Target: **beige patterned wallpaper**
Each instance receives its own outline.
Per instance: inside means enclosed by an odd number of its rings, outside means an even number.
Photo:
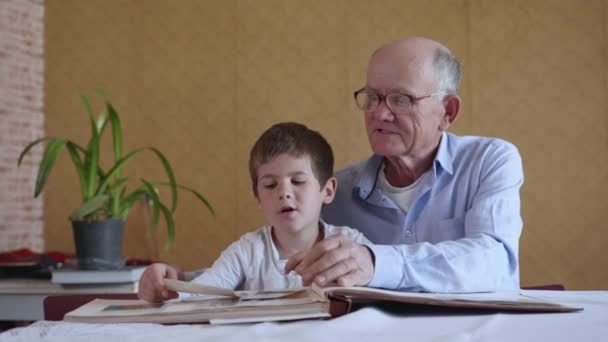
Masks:
[[[45,36],[46,80],[46,134],[69,136],[82,143],[87,139],[86,116],[77,98],[80,91],[92,95],[95,87],[104,87],[122,115],[127,148],[152,144],[165,152],[173,164],[180,181],[201,190],[214,204],[219,215],[215,220],[183,192],[177,213],[177,236],[174,250],[164,251],[165,232],[161,227],[151,239],[146,237],[145,209],[135,207],[128,222],[125,255],[158,258],[193,268],[209,265],[230,242],[263,223],[252,196],[247,171],[248,150],[259,134],[274,122],[288,120],[300,121],[324,133],[335,148],[338,168],[367,157],[369,153],[362,117],[352,102],[352,91],[364,83],[366,62],[371,52],[381,44],[408,35],[424,35],[446,43],[462,60],[465,74],[462,92],[464,108],[453,131],[457,133],[496,136],[515,142],[523,156],[526,181],[522,191],[522,209],[525,225],[521,245],[522,285],[559,282],[571,289],[608,289],[608,259],[601,248],[608,244],[606,194],[608,190],[608,0],[544,0],[516,1],[499,0],[365,1],[330,0],[116,1],[47,0]],[[45,197],[45,235],[47,249],[74,251],[67,214],[77,205],[77,180],[66,155],[49,182]],[[126,170],[160,178],[162,173],[153,157],[144,155]]]

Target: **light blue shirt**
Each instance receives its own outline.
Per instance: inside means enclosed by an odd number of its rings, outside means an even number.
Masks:
[[[431,168],[423,174],[407,214],[379,189],[376,179],[384,159],[378,155],[337,172],[338,188],[335,200],[323,209],[323,218],[331,224],[349,226],[359,230],[375,244],[369,246],[375,256],[375,272],[369,286],[392,289],[449,293],[519,289],[518,247],[522,228],[519,190],[524,181],[521,158],[516,147],[506,141],[494,138],[459,136],[444,132],[437,153]]]

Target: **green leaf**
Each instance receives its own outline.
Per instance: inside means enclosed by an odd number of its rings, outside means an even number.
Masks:
[[[96,92],[106,100],[107,100],[107,96],[105,92],[102,88],[99,88],[95,89]]]
[[[194,190],[181,185],[178,185],[179,188],[182,188],[188,191],[189,191],[199,199],[207,208],[211,213],[214,218],[216,218],[216,214],[214,209],[210,203],[203,195],[198,192]]]
[[[174,227],[174,222],[173,218],[172,213],[166,206],[159,202],[160,208],[162,211],[166,221],[168,237],[166,242],[165,247],[166,250],[170,250],[173,244],[175,236]]]
[[[50,140],[59,139],[55,137],[44,137],[39,139],[38,139],[28,144],[22,151],[18,159],[17,165],[19,167],[25,155],[37,144],[47,140]]]
[[[152,225],[150,228],[151,233],[155,231],[158,221],[160,214],[160,208],[162,204],[154,186],[149,182],[143,179],[140,179],[144,185],[146,193],[149,196],[153,203],[153,216]]]
[[[129,210],[135,203],[137,201],[147,194],[147,190],[142,189],[140,188],[127,195],[123,196],[123,199],[120,205],[120,215],[121,217],[125,217]]]
[[[85,163],[85,172],[87,179],[87,184],[85,194],[85,198],[88,199],[92,197],[95,193],[97,182],[98,169],[99,161],[100,149],[99,134],[98,136],[95,126],[92,129],[92,134],[88,147],[89,145],[88,163]]]
[[[97,195],[88,200],[80,207],[73,212],[69,217],[72,220],[76,220],[85,217],[90,214],[102,208],[107,200],[110,198],[106,195]]]
[[[103,134],[103,130],[104,131],[108,121],[106,116],[104,112],[101,112],[97,118],[96,126],[98,134],[101,136]]]
[[[139,200],[141,197],[147,194],[147,190],[140,188],[138,188],[138,189],[125,196],[123,200],[122,205],[125,206],[130,203],[129,207],[130,206],[133,205],[135,201]]]
[[[87,146],[87,153],[84,164],[86,183],[84,192],[85,201],[94,196],[97,182],[97,177],[99,161],[99,148],[100,150],[99,142],[100,138],[96,121],[95,120],[92,108],[88,99],[86,96],[81,94],[81,100],[85,106],[86,109],[89,116],[91,131],[91,137]]]
[[[135,178],[131,177],[122,177],[124,178],[115,179],[115,182],[111,184],[108,188],[108,190],[112,192],[113,191],[119,188],[129,181]]]
[[[62,150],[66,143],[66,140],[58,138],[54,138],[47,146],[42,159],[39,166],[39,169],[35,186],[35,192],[34,196],[38,197],[42,190],[44,186],[49,174]]]
[[[118,173],[120,168],[129,160],[142,151],[147,148],[139,148],[129,153],[123,157],[113,165],[111,169],[107,172],[101,180],[100,178],[100,184],[98,192],[101,193],[105,192],[112,178]]]
[[[161,161],[169,179],[170,186],[171,190],[172,208],[171,212],[175,212],[177,205],[177,183],[172,169],[168,161],[162,153],[157,149],[153,147],[148,148],[153,151],[158,157]]]
[[[84,167],[82,160],[78,152],[78,146],[71,141],[67,141],[67,145],[66,146],[70,154],[72,160],[76,169],[80,181],[81,193],[83,200],[85,199],[85,190],[86,179]]]
[[[207,208],[211,213],[214,218],[216,218],[215,210],[214,209],[208,200],[201,194],[193,189],[180,184],[176,184],[179,189],[182,189],[190,192],[198,198]],[[152,182],[153,185],[170,185],[169,183],[163,182]]]
[[[124,219],[126,219],[126,217],[122,217],[121,214],[121,210],[120,210],[123,197],[124,197],[126,190],[126,188],[118,189],[118,188],[112,191],[112,204],[111,208],[112,212],[112,217],[120,217]]]
[[[72,141],[68,140],[71,144],[72,145],[79,151],[84,155],[86,156],[88,153],[88,151],[79,145],[75,143]]]
[[[105,102],[109,102],[109,101],[104,90],[100,88],[98,88],[94,90],[103,98]],[[101,136],[106,127],[109,120],[105,120],[103,125],[99,131],[99,135]],[[102,116],[106,117],[105,112],[101,111],[100,116]]]
[[[94,121],[93,115],[94,116],[92,108],[88,99],[86,96],[81,94],[80,96],[81,100],[83,103],[91,120]]]
[[[132,151],[117,161],[100,182],[98,193],[104,193],[108,186],[110,181],[117,173],[120,168],[129,160],[142,151],[147,149],[152,151],[160,159],[163,166],[167,174],[169,179],[169,183],[168,183],[171,188],[172,207],[172,211],[174,211],[177,205],[177,185],[175,177],[171,167],[167,160],[161,152],[157,149],[153,147],[144,147]]]
[[[114,161],[116,162],[121,159],[122,155],[122,133],[120,121],[119,117],[116,111],[112,105],[108,100],[106,104],[109,117],[112,127],[112,133],[114,153]],[[116,173],[116,177],[120,177],[120,170]]]
[[[126,220],[126,216],[124,213],[128,212],[129,207],[125,209],[123,202],[125,201],[126,195],[125,197],[126,189],[125,184],[129,181],[133,179],[133,177],[124,177],[122,178],[115,178],[114,183],[110,184],[107,189],[107,193],[111,193],[111,201],[110,206],[112,213],[112,217],[120,217]]]

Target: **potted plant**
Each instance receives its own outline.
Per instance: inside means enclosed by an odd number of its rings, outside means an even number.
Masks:
[[[166,244],[167,249],[171,248],[175,236],[173,214],[177,206],[178,188],[191,192],[215,216],[213,207],[199,192],[177,183],[172,167],[165,156],[156,147],[141,147],[124,154],[122,150],[122,130],[118,113],[102,90],[96,90],[105,100],[105,109],[96,118],[87,96],[81,95],[81,99],[88,114],[91,136],[86,146],[82,146],[71,140],[58,137],[43,137],[28,144],[20,154],[18,161],[19,166],[25,156],[36,144],[48,142],[40,163],[34,191],[34,197],[39,196],[53,167],[62,151],[67,149],[79,178],[82,201],[81,205],[69,215],[72,225],[79,268],[92,269],[111,269],[123,267],[121,249],[125,220],[131,207],[139,200],[145,199],[153,208],[152,223],[149,232],[154,231],[162,214],[165,220],[168,236]],[[144,178],[122,175],[121,168],[137,155],[146,151],[153,153],[159,160],[167,176],[167,181],[151,181]],[[100,161],[100,141],[109,124],[111,128],[113,149],[113,164],[103,168]],[[157,192],[158,186],[165,186],[169,188],[171,196],[170,208],[162,202]]]

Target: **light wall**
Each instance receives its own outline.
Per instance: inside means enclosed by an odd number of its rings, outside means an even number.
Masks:
[[[44,132],[44,115],[43,111],[44,87],[43,52],[44,4],[35,1],[3,0],[0,4],[0,252],[13,251],[26,248],[36,252],[44,251],[43,212],[43,197],[33,198],[38,161],[42,158],[43,145],[32,148],[19,167],[17,163],[21,151],[29,142],[40,137]]]
[[[608,289],[608,261],[603,250],[608,243],[608,207],[606,199],[608,188],[608,0],[436,1],[289,1],[193,1],[113,1],[47,0],[45,36],[46,83],[45,110],[47,135],[67,136],[84,144],[88,138],[87,117],[77,95],[81,92],[95,97],[93,88],[104,87],[121,115],[127,148],[152,145],[163,151],[171,161],[179,181],[200,190],[214,204],[218,214],[215,220],[188,193],[182,193],[176,215],[177,235],[173,250],[164,251],[165,231],[163,226],[147,239],[144,207],[135,207],[129,219],[125,255],[160,259],[193,268],[209,265],[230,242],[263,223],[250,189],[246,163],[250,146],[264,129],[279,121],[299,121],[322,132],[334,147],[338,169],[370,155],[361,113],[353,106],[352,91],[364,84],[366,63],[371,52],[382,44],[407,35],[423,35],[443,42],[459,56],[464,66],[463,109],[452,131],[459,134],[498,136],[517,145],[524,161],[525,183],[521,191],[524,228],[521,244],[522,285],[559,282],[571,289]],[[77,180],[68,157],[64,156],[51,178],[45,196],[45,237],[48,250],[74,251],[67,214],[79,204]],[[152,178],[163,176],[158,162],[149,154],[132,162],[126,172]]]

